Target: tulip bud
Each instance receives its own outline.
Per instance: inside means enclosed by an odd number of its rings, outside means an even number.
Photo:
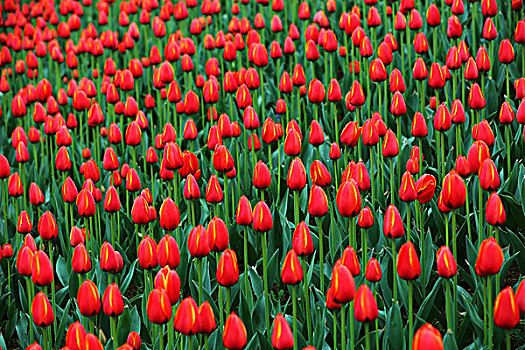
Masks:
[[[120,316],[124,311],[124,305],[122,295],[119,288],[116,283],[111,283],[106,289],[103,296],[103,310],[106,315],[114,317]]]
[[[496,299],[494,306],[494,321],[497,326],[501,328],[509,330],[514,328],[519,325],[520,319],[520,313],[514,293],[510,286],[508,286],[499,293]]]
[[[420,328],[415,334],[413,339],[412,348],[414,350],[444,350],[443,341],[441,335],[438,330],[434,328],[431,324],[427,323]]]
[[[47,297],[45,293],[41,291],[34,298],[31,305],[31,310],[33,321],[36,326],[43,327],[47,327],[51,325],[54,321],[55,317],[52,306]]]
[[[77,297],[77,302],[81,315],[88,317],[92,317],[98,314],[101,308],[101,304],[99,292],[97,287],[91,280],[87,279],[81,285],[78,290]]]
[[[272,335],[271,339],[272,345],[275,349],[289,349],[293,348],[294,344],[294,338],[290,326],[281,313],[278,313],[273,323],[273,328]]]
[[[478,254],[475,266],[475,270],[477,275],[484,277],[497,274],[500,270],[503,263],[503,252],[501,248],[497,242],[493,237],[488,237],[490,238],[484,240],[479,247]]]
[[[376,301],[372,292],[366,284],[362,284],[358,289],[356,293],[355,298],[354,315],[357,321],[362,322],[369,322],[373,321],[378,318],[378,309]]]
[[[349,269],[345,266],[337,262],[333,269],[332,273],[331,284],[330,288],[333,294],[333,298],[335,302],[343,304],[351,301],[354,299],[355,291],[355,283],[351,273]]]
[[[246,346],[247,342],[247,334],[246,329],[242,321],[236,314],[232,312],[226,319],[223,331],[223,344],[226,349],[231,350],[241,350]]]

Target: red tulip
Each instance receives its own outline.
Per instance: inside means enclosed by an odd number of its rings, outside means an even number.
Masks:
[[[401,246],[398,254],[396,267],[398,275],[403,279],[408,280],[412,280],[418,278],[421,272],[421,268],[418,256],[412,243],[409,241]]]
[[[239,276],[239,271],[237,261],[237,257],[234,251],[230,249],[226,249],[221,255],[217,267],[217,281],[221,286],[230,287],[234,285],[238,282]]]
[[[34,324],[40,327],[47,327],[51,325],[54,321],[55,317],[52,306],[44,292],[40,291],[34,298],[32,302],[31,309],[32,316]]]
[[[488,224],[494,226],[499,226],[504,224],[506,219],[506,215],[504,207],[500,197],[495,191],[489,197],[486,206],[486,219]]]
[[[355,295],[354,314],[357,321],[362,322],[369,322],[373,321],[378,318],[378,309],[376,301],[372,292],[366,284],[362,284],[358,289]]]
[[[497,242],[492,236],[482,242],[479,248],[476,262],[475,267],[476,274],[483,277],[497,274],[500,270],[503,263],[503,252],[501,248]]]
[[[441,335],[438,330],[434,328],[431,324],[428,323],[424,325],[415,333],[412,344],[412,350],[444,350],[443,341]]]
[[[494,306],[494,321],[497,326],[504,329],[512,329],[516,327],[520,322],[520,313],[513,290],[509,285],[499,293],[496,299]]]
[[[349,302],[354,299],[355,291],[355,283],[351,273],[349,269],[345,266],[337,262],[333,269],[332,274],[331,285],[330,287],[332,291],[334,300],[335,302],[344,304]]]
[[[124,305],[122,295],[119,288],[116,283],[111,283],[106,289],[103,296],[103,310],[106,315],[114,317],[118,316],[122,314],[124,310]]]
[[[247,342],[247,334],[246,329],[242,321],[235,313],[231,313],[227,318],[225,322],[223,333],[223,344],[226,349],[231,350],[241,350],[246,346]]]
[[[387,209],[385,214],[383,226],[383,233],[389,238],[395,239],[402,237],[405,233],[405,231],[401,217],[397,208],[392,204],[390,204]]]
[[[446,246],[442,246],[438,251],[436,255],[436,259],[438,272],[438,275],[443,278],[450,278],[456,275],[457,271],[457,265],[453,255],[449,248]]]
[[[91,280],[87,279],[81,285],[78,290],[77,297],[77,303],[81,314],[86,317],[93,317],[99,313],[101,308],[101,304],[99,292],[97,287]]]
[[[377,282],[381,280],[382,276],[382,272],[381,267],[379,263],[375,258],[371,258],[368,262],[366,266],[365,276],[366,280],[367,280],[371,282]]]
[[[154,285],[155,288],[164,290],[168,296],[170,304],[174,305],[178,302],[180,295],[180,278],[175,270],[171,270],[167,266],[160,269],[155,278]]]
[[[272,337],[271,338],[272,346],[276,349],[289,349],[293,348],[294,344],[294,338],[290,326],[281,313],[278,313],[274,320],[273,325]]]
[[[174,326],[175,330],[183,334],[188,335],[196,334],[199,328],[199,322],[200,324],[198,309],[196,302],[190,297],[187,297],[180,302],[175,313],[174,320]]]
[[[164,289],[153,289],[150,293],[148,298],[147,305],[147,312],[148,318],[152,323],[159,324],[164,324],[168,322],[171,318],[172,312],[170,301],[166,292]]]

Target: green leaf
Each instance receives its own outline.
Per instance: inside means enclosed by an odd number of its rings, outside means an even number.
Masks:
[[[138,260],[135,260],[132,264],[124,280],[123,280],[120,290],[121,288],[121,293],[124,294],[129,286],[130,283],[133,278],[133,277]]]
[[[404,344],[403,329],[403,325],[401,313],[398,303],[394,303],[390,309],[387,316],[386,328],[386,332],[389,344],[391,349],[402,349]]]
[[[61,256],[57,259],[56,266],[56,272],[60,282],[63,286],[67,286],[67,282],[69,281],[69,274],[66,260]]]
[[[458,348],[454,335],[449,331],[448,330],[443,338],[444,348],[448,350],[457,350]]]

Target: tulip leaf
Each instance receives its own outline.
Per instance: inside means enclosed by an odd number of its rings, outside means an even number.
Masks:
[[[58,277],[60,282],[63,286],[67,286],[68,284],[69,278],[68,265],[65,259],[61,256],[57,259],[56,264],[56,273]]]
[[[263,283],[262,278],[258,275],[256,270],[252,268],[249,268],[248,272],[250,276],[251,283],[254,293],[255,296],[259,296],[263,295]]]
[[[447,350],[457,350],[458,348],[455,337],[454,336],[451,332],[450,330],[446,332],[443,338],[444,348]]]
[[[267,338],[262,332],[258,330],[257,333],[257,337],[259,341],[259,349],[262,350],[271,350],[273,349],[270,343]],[[270,331],[269,329],[268,332]]]
[[[269,260],[267,267],[268,281],[270,287],[273,283],[273,282],[278,280],[279,276],[279,249],[276,249],[272,256]]]
[[[28,297],[26,294],[26,290],[25,286],[23,287],[21,282],[19,279],[18,284],[18,286],[19,302],[22,307],[22,310],[27,313],[31,312],[30,311],[30,307],[28,304]],[[26,283],[31,283],[26,280],[25,284]]]
[[[523,251],[518,251],[508,258],[505,259],[503,265],[501,269],[500,275],[500,279],[503,280],[504,280],[509,270],[514,263],[514,262],[520,254],[522,254]],[[498,287],[495,288],[499,289]]]
[[[64,309],[60,318],[58,318],[57,314],[55,320],[55,326],[58,319],[60,320],[60,322],[58,328],[58,332],[55,341],[56,344],[60,344],[62,343],[62,339],[69,325],[73,323],[73,319],[69,315],[69,311],[71,304],[72,299],[70,299],[67,303],[65,309]]]
[[[417,318],[424,320],[428,319],[430,313],[434,305],[436,297],[439,293],[439,291],[443,282],[442,278],[438,278],[431,291],[426,296],[421,305],[417,314]]]
[[[29,344],[29,330],[28,326],[34,327],[35,331],[37,327],[32,324],[30,324],[29,317],[27,314],[21,312],[17,323],[15,327],[18,337],[18,339],[21,345],[24,350]]]
[[[483,337],[483,320],[479,316],[477,311],[470,298],[469,294],[465,290],[465,294],[464,292],[458,293],[458,300],[465,310],[466,310],[470,320],[475,327],[474,331],[475,330],[479,337]],[[458,287],[458,291],[459,289],[461,287]]]
[[[394,303],[390,309],[387,316],[386,327],[385,331],[387,335],[388,340],[391,349],[402,349],[404,344],[403,331],[403,325],[401,313],[400,308],[398,303]]]
[[[136,258],[132,264],[129,269],[124,280],[122,282],[120,288],[122,294],[125,294],[126,291],[129,286],[131,281],[132,281],[136,267],[138,261]]]
[[[433,264],[435,256],[434,257],[433,249],[432,236],[430,232],[431,231],[428,231],[425,236],[424,240],[425,244],[424,248],[425,250],[425,258],[423,262],[423,267],[425,271],[424,275],[424,279],[422,282],[425,288],[426,288],[430,279]]]

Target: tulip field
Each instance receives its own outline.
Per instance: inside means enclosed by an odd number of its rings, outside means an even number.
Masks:
[[[132,350],[145,349],[352,349],[436,350],[525,349],[525,10],[522,0],[355,0],[31,0],[0,0],[0,349]]]

